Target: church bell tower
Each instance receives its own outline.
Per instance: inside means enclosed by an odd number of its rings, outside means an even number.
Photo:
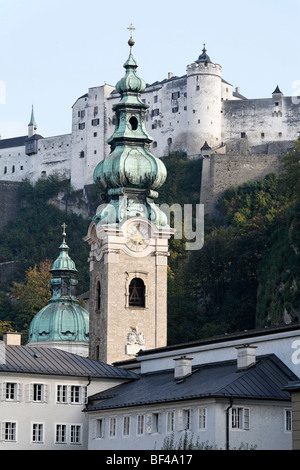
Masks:
[[[167,340],[167,269],[168,241],[172,233],[165,215],[154,202],[158,196],[157,189],[162,186],[166,178],[166,169],[162,161],[151,153],[149,148],[152,140],[145,127],[144,116],[148,106],[143,103],[140,96],[145,87],[145,82],[136,75],[137,63],[132,54],[133,41],[131,33],[134,29],[131,24],[129,41],[130,51],[128,59],[124,65],[126,72],[124,77],[117,83],[116,88],[120,95],[120,101],[113,107],[116,117],[116,126],[113,134],[108,141],[111,148],[110,154],[95,167],[94,174],[94,182],[103,194],[104,199],[92,221],[85,239],[90,244],[90,334],[89,357],[108,363],[133,358],[140,349],[149,349],[166,346]]]

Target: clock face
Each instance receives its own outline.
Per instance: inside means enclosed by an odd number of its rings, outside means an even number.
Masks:
[[[141,223],[137,222],[128,227],[126,240],[126,244],[129,249],[136,252],[140,252],[142,251],[149,246],[149,236],[147,227],[143,226]]]

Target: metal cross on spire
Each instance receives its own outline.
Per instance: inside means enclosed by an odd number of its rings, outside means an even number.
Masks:
[[[128,43],[130,47],[130,52],[132,49],[132,47],[135,43],[133,39],[132,34],[135,29],[133,25],[132,26],[132,22],[128,28],[127,28],[130,32],[130,40],[129,38]]]
[[[65,238],[66,234],[66,228],[67,226],[64,222],[61,226],[63,229],[63,234],[62,234]]]

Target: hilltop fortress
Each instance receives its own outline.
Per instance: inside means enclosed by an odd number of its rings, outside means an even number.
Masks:
[[[153,138],[150,149],[155,156],[164,157],[174,151],[185,151],[190,158],[201,158],[203,163],[200,202],[205,204],[205,213],[212,213],[220,193],[229,186],[240,184],[246,180],[262,178],[269,172],[278,172],[280,157],[288,151],[300,134],[300,98],[295,96],[285,97],[277,85],[269,98],[259,99],[248,99],[240,94],[239,88],[235,88],[222,78],[222,67],[211,60],[204,46],[201,54],[195,62],[187,66],[186,75],[179,77],[169,73],[166,79],[147,85],[141,96],[148,108],[145,115],[145,126]],[[113,107],[121,98],[114,86],[105,84],[100,86],[89,88],[87,93],[79,97],[72,106],[72,133],[47,138],[38,134],[33,108],[27,135],[0,140],[0,182],[19,182],[27,178],[33,183],[54,173],[69,178],[74,190],[82,190],[93,183],[93,172],[98,162],[106,157],[110,150],[107,142],[117,124]]]

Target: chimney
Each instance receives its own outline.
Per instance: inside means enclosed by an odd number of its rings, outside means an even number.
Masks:
[[[17,346],[21,345],[21,333],[15,332],[8,332],[3,335],[3,340],[6,345],[13,346]]]
[[[248,344],[243,344],[245,345],[238,346],[236,347],[237,351],[237,369],[240,370],[246,369],[252,366],[256,363],[256,346],[251,346]]]
[[[169,79],[173,78],[173,72],[168,72],[168,79]]]
[[[182,356],[182,357],[174,359],[175,362],[174,375],[175,380],[180,380],[185,378],[192,374],[192,362],[193,358],[187,358],[186,356]]]

